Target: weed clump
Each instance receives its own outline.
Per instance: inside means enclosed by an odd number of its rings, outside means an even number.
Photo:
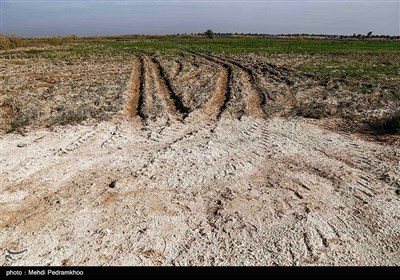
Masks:
[[[74,35],[70,36],[58,37],[34,38],[23,38],[13,35],[6,35],[0,34],[0,50],[5,50],[18,48],[23,47],[32,47],[49,46],[47,45],[56,46],[63,45],[77,41],[78,37]]]
[[[0,34],[0,50],[10,49],[15,48],[22,47],[26,46],[26,40],[25,42],[22,38],[12,35],[8,35],[8,36]]]

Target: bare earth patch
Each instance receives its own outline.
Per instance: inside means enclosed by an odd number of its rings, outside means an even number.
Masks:
[[[141,55],[130,60],[88,61],[84,72],[74,73],[74,65],[52,65],[46,72],[36,76],[32,67],[22,63],[6,66],[0,74],[5,78],[2,100],[1,170],[0,203],[0,265],[400,265],[400,147],[397,143],[398,136],[391,136],[392,142],[377,142],[354,133],[340,132],[326,120],[293,118],[293,109],[307,96],[327,89],[314,81],[304,81],[290,74],[290,69],[270,64],[258,67],[232,57],[193,53],[191,57],[171,59]],[[14,129],[23,134],[6,133],[21,112],[40,110],[44,111]],[[75,114],[81,105],[84,115],[80,121],[58,122],[67,106]],[[22,102],[16,112],[10,100]],[[44,103],[30,108],[27,100]],[[79,94],[69,87],[78,83]],[[61,92],[47,89],[52,86],[62,88]],[[14,71],[17,67],[21,72],[17,76]],[[101,76],[92,73],[102,70]],[[56,106],[65,106],[57,112]]]

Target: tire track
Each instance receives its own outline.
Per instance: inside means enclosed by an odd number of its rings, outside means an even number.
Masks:
[[[222,85],[220,89],[219,88],[219,92],[217,91],[218,96],[216,97],[222,96],[222,92],[224,96],[222,106],[218,107],[220,108],[217,115],[217,120],[219,120],[226,109],[231,99],[232,91],[231,86],[232,74],[232,70],[229,66],[226,70],[225,74],[222,75],[221,83]]]
[[[199,69],[192,71],[188,73],[184,74],[181,76],[176,77],[175,80],[176,81],[180,83],[193,79],[197,77],[201,74],[201,70]]]
[[[181,73],[183,69],[183,65],[181,61],[180,60],[176,60],[177,65],[177,69],[174,75],[175,77],[175,78],[179,76]]]
[[[247,113],[254,116],[263,116],[265,113],[264,109],[265,99],[265,95],[260,92],[256,87],[255,80],[252,70],[234,61],[232,62],[219,57],[218,56],[195,53],[197,55],[206,59],[210,61],[218,64],[230,70],[232,74],[230,81],[234,81],[242,82],[237,88],[243,94],[242,98],[247,99],[244,105]],[[237,73],[236,74],[236,79],[234,79],[233,70],[233,66],[237,67],[242,71]],[[233,92],[232,90],[233,86],[232,82],[230,82],[230,96]],[[242,90],[247,88],[250,89],[250,92],[242,92]]]
[[[144,94],[145,70],[143,61],[143,57],[141,57],[135,61],[134,60],[134,65],[133,70],[131,76],[131,82],[129,86],[128,91],[129,97],[128,95],[127,109],[128,113],[131,118],[139,117],[143,121],[145,120],[145,116],[143,110]]]
[[[230,96],[227,96],[228,87],[229,83],[229,79],[232,74],[225,68],[221,66],[221,73],[214,93],[208,101],[199,108],[190,112],[184,122],[173,122],[169,123],[160,130],[156,132],[151,126],[148,126],[149,130],[149,137],[156,142],[164,141],[167,139],[168,147],[193,136],[199,133],[203,133],[205,131],[213,131],[218,124],[216,121],[221,117],[223,112],[228,105],[223,102],[227,103],[227,97],[229,101]],[[161,151],[167,147],[163,147]]]
[[[103,131],[103,127],[101,123],[95,125],[92,129],[86,132],[81,135],[75,140],[63,148],[60,148],[55,154],[55,155],[62,156],[69,153],[73,152],[88,141],[94,138],[94,136]]]
[[[139,95],[137,107],[137,114],[142,118],[140,119],[145,120],[145,116],[143,111],[144,99],[145,78],[145,71],[143,57],[141,57],[140,60],[140,76]]]
[[[220,119],[221,116],[223,112],[226,108],[228,102],[230,98],[229,85],[230,81],[229,81],[232,74],[229,70],[223,67],[222,66],[221,72],[217,86],[217,87],[214,94],[210,100],[206,103],[204,107],[205,111],[213,115],[215,114],[216,115],[216,119]]]
[[[252,69],[257,69],[261,72],[265,74],[266,73],[270,74],[272,79],[277,82],[279,83],[283,82],[287,84],[288,86],[292,86],[294,84],[293,80],[290,79],[286,76],[292,75],[294,75],[293,74],[289,68],[285,67],[279,67],[272,63],[265,62],[265,63],[261,65],[257,64],[251,64],[248,66],[243,65],[242,63],[238,61],[225,56],[224,57],[223,59],[225,59],[236,65],[245,69],[246,69],[254,74],[254,70]]]
[[[169,122],[171,119],[180,117],[180,113],[176,109],[173,101],[170,97],[167,87],[160,76],[157,66],[150,57],[144,55],[142,60],[144,69],[143,80],[143,98],[142,111],[146,121],[149,120],[154,121]],[[149,126],[148,121],[145,125]]]
[[[262,73],[269,73],[271,76],[271,78],[278,82],[283,82],[287,84],[289,86],[293,86],[295,82],[287,77],[290,73],[290,71],[286,68],[280,68],[280,69],[275,65],[271,63],[267,63],[263,66],[257,65],[252,65],[254,68],[258,68]]]
[[[153,69],[155,70],[158,82],[163,90],[167,103],[167,104],[171,102],[168,101],[171,100],[174,106],[174,110],[181,114],[182,118],[185,119],[190,112],[190,109],[184,105],[181,98],[177,95],[175,93],[168,78],[167,77],[161,65],[157,59],[153,57],[151,59]]]
[[[212,58],[206,55],[193,52],[189,52],[197,56],[199,56],[215,64],[219,65],[223,67],[225,73],[222,74],[220,83],[217,87],[216,93],[212,100],[215,98],[217,102],[221,97],[223,93],[223,100],[222,104],[219,108],[216,118],[218,121],[222,116],[223,112],[226,110],[230,103],[232,94],[232,86],[231,88],[233,72],[231,65]],[[210,100],[205,107],[209,108],[213,106]]]
[[[258,85],[258,81],[259,77],[256,77],[256,73],[254,72],[252,68],[245,66],[239,62],[235,60],[225,57],[221,57],[214,55],[209,55],[217,59],[223,60],[228,62],[236,66],[245,72],[248,77],[249,81],[254,88],[254,89],[257,94],[258,95],[260,104],[259,105],[262,109],[264,112],[263,108],[267,101],[266,95],[263,93],[263,89]],[[268,93],[267,92],[267,97],[272,100],[272,99]]]
[[[253,75],[257,77],[253,80],[256,86],[261,92],[265,92],[268,98],[271,102],[272,108],[284,104],[288,108],[295,106],[298,97],[295,94],[305,87],[304,82],[299,80],[291,69],[283,66],[278,66],[272,63],[264,62],[261,65],[250,62],[241,62],[224,56],[227,60],[240,65],[251,70]],[[268,84],[264,84],[266,80]]]

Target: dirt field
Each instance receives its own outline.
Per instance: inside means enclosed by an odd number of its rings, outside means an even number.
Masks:
[[[390,96],[397,91],[398,85],[377,88],[369,93],[357,93],[334,81],[301,74],[296,70],[299,63],[313,57],[226,54],[190,51],[184,54],[166,56],[141,54],[127,58],[122,56],[67,59],[23,58],[1,59],[1,146],[0,229],[1,265],[400,265],[400,138],[398,134],[376,133],[364,120],[397,111],[399,100]]]

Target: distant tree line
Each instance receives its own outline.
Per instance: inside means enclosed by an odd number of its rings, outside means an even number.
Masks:
[[[353,35],[346,35],[324,34],[310,34],[306,33],[290,34],[277,34],[271,35],[273,34],[259,33],[221,33],[215,32],[210,29],[203,33],[190,33],[191,36],[203,36],[207,38],[211,39],[215,37],[234,37],[243,36],[250,37],[273,38],[282,38],[286,37],[291,38],[309,38],[332,39],[363,39],[367,38],[386,39],[400,39],[400,36],[382,35],[373,35],[371,30],[366,34],[358,34],[354,33]],[[182,34],[177,33],[178,36],[187,36],[190,35],[186,33]]]

